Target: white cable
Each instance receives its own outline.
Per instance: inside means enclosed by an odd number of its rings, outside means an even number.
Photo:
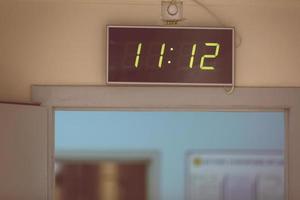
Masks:
[[[223,23],[223,21],[211,10],[203,3],[198,0],[191,0],[199,6],[201,7],[208,13],[213,17],[214,17],[217,22],[222,26],[226,27],[225,23]],[[239,48],[237,47],[241,46],[242,42],[242,38],[238,32],[235,33],[238,41],[237,43],[236,41],[235,48]],[[233,84],[231,88],[229,89],[228,90],[225,86],[224,89],[227,95],[231,95],[234,92],[235,88],[235,84],[233,81]]]
[[[199,6],[201,7],[208,13],[213,17],[214,17],[217,22],[222,26],[226,27],[225,23],[223,23],[223,22],[213,11],[208,8],[205,4],[198,0],[191,0]],[[238,32],[236,30],[235,32],[237,40],[237,42],[235,44],[235,48],[237,48],[241,46],[242,42],[242,38]]]
[[[201,7],[212,16],[213,16],[220,25],[225,26],[225,25],[219,17],[212,11],[203,3],[197,0],[192,0],[193,2],[197,4],[197,5]]]
[[[227,89],[225,86],[224,89],[227,95],[230,95],[234,92],[235,88],[234,82],[232,86],[230,89]]]

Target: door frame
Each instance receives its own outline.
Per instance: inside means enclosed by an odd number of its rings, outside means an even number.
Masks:
[[[243,111],[284,111],[286,117],[285,130],[286,128],[285,139],[285,199],[288,200],[300,199],[300,191],[298,190],[300,177],[300,173],[296,170],[300,168],[300,158],[298,155],[300,151],[300,145],[296,142],[300,140],[300,123],[298,122],[300,118],[300,88],[236,88],[233,94],[227,95],[223,88],[195,87],[145,87],[102,86],[60,86],[32,85],[32,101],[40,103],[49,108],[48,140],[47,144],[48,152],[48,172],[47,176],[48,182],[48,200],[52,200],[54,192],[54,110],[131,110],[140,111],[144,110],[159,111],[232,111],[236,112]],[[156,195],[148,197],[155,200],[160,199],[159,184],[155,187],[149,189]],[[159,180],[154,180],[153,185],[159,183]]]

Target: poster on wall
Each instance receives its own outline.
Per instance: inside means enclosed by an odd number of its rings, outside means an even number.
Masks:
[[[227,153],[214,151],[216,152],[196,152],[190,153],[187,157],[187,199],[190,200],[271,200],[284,200],[284,160],[282,152],[278,151],[254,151],[227,152]]]

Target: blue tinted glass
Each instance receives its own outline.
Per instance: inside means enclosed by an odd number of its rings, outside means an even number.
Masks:
[[[160,184],[161,200],[182,200],[187,194],[189,199],[208,199],[217,200],[221,199],[230,200],[242,198],[238,195],[244,195],[244,199],[254,200],[255,198],[262,199],[276,199],[283,200],[282,192],[274,197],[267,191],[273,191],[271,187],[276,177],[263,173],[259,177],[254,170],[267,171],[272,169],[274,173],[279,173],[281,180],[283,175],[283,157],[285,130],[284,124],[285,116],[283,112],[140,112],[118,111],[55,111],[55,152],[58,156],[65,151],[112,152],[141,151],[156,151],[160,153]],[[197,197],[198,193],[193,188],[204,188],[202,184],[208,183],[213,180],[216,188],[221,187],[225,189],[222,194],[215,196]],[[224,159],[227,163],[222,169],[224,174],[216,177],[211,169],[217,169]],[[241,175],[228,176],[226,169],[230,168],[239,170]],[[247,175],[243,172],[249,168],[238,163],[246,163],[254,165]],[[199,165],[209,176],[205,177],[197,172]],[[273,169],[271,163],[281,163],[279,168]],[[201,179],[196,183],[190,180],[193,176]],[[216,157],[220,158],[220,164],[213,162]],[[263,190],[258,194],[253,194],[253,186],[255,191]],[[261,169],[260,164],[271,167]],[[248,190],[252,192],[245,196]],[[209,182],[200,182],[207,179]],[[283,192],[283,184],[280,186]],[[241,187],[237,190],[237,185]]]

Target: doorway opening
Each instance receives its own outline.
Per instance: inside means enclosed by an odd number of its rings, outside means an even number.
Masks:
[[[148,200],[237,200],[241,199],[250,200],[284,200],[285,194],[285,126],[286,116],[284,111],[244,111],[208,112],[193,110],[142,110],[93,110],[55,110],[55,153],[57,164],[55,194],[58,200],[68,200],[67,196],[72,196],[75,187],[93,196],[77,195],[77,200],[93,199],[106,200],[127,200],[125,196],[130,196],[131,200],[139,199],[143,196]],[[114,171],[113,177],[118,175],[124,178],[116,178],[110,183],[111,188],[106,190],[98,186],[104,184],[105,176],[96,179],[101,173],[103,176],[103,166],[110,166],[109,170]],[[62,193],[62,185],[65,181],[65,189]],[[122,186],[125,182],[128,188]],[[144,194],[138,196],[139,191]]]

